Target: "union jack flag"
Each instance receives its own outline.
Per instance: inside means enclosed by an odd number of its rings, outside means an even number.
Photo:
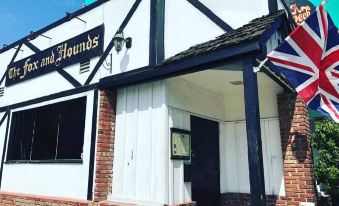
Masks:
[[[338,30],[323,5],[320,5],[313,14],[312,14],[287,37],[284,42],[268,55],[268,59],[276,66],[272,69],[284,76],[295,89],[303,100],[307,104],[309,108],[319,111],[326,116],[339,123],[339,37]]]

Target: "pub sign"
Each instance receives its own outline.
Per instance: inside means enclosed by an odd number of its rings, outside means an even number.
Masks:
[[[101,55],[103,53],[104,31],[104,26],[102,25],[95,28],[77,36],[56,45],[40,52],[18,61],[8,65],[6,77],[6,86],[10,86],[17,83],[51,72],[93,57]]]
[[[314,10],[315,12],[315,8],[314,6],[310,1],[306,0],[286,0],[287,5],[288,5],[293,18],[296,24],[301,24]]]

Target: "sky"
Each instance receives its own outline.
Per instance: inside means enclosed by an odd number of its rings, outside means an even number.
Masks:
[[[6,0],[0,0],[0,48],[2,48],[3,44],[10,44],[24,37],[30,33],[30,31],[36,31],[44,27],[65,16],[65,12],[73,12],[83,7],[84,0]],[[331,14],[334,21],[339,26],[339,14],[336,10],[339,6],[339,0],[329,0],[326,6]],[[310,0],[313,4],[318,5],[323,0]],[[95,0],[85,0],[88,4]]]
[[[81,8],[82,8],[84,0],[0,0],[0,50],[4,44],[10,44],[24,37],[30,33],[30,31],[36,31],[52,23],[65,16],[65,12],[73,12]]]

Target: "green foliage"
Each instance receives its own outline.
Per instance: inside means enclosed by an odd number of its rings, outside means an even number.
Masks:
[[[312,143],[313,147],[319,151],[319,154],[315,161],[314,170],[314,174],[317,180],[321,183],[323,183],[323,187],[325,192],[335,198],[339,197],[339,124],[326,119],[316,123],[315,129],[315,133],[312,137]]]

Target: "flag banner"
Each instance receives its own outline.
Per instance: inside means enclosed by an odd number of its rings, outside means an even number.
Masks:
[[[326,9],[330,16],[331,16],[332,20],[337,27],[339,27],[339,14],[338,10],[339,6],[339,0],[328,0],[328,1],[325,5]],[[323,0],[309,0],[315,7],[319,6]]]
[[[334,24],[330,16],[321,4],[317,9],[286,38],[284,42],[268,55],[268,59],[276,66],[272,70],[277,73],[281,74],[295,89],[303,100],[307,104],[309,108],[319,111],[324,115],[339,123],[339,38],[338,29]]]

